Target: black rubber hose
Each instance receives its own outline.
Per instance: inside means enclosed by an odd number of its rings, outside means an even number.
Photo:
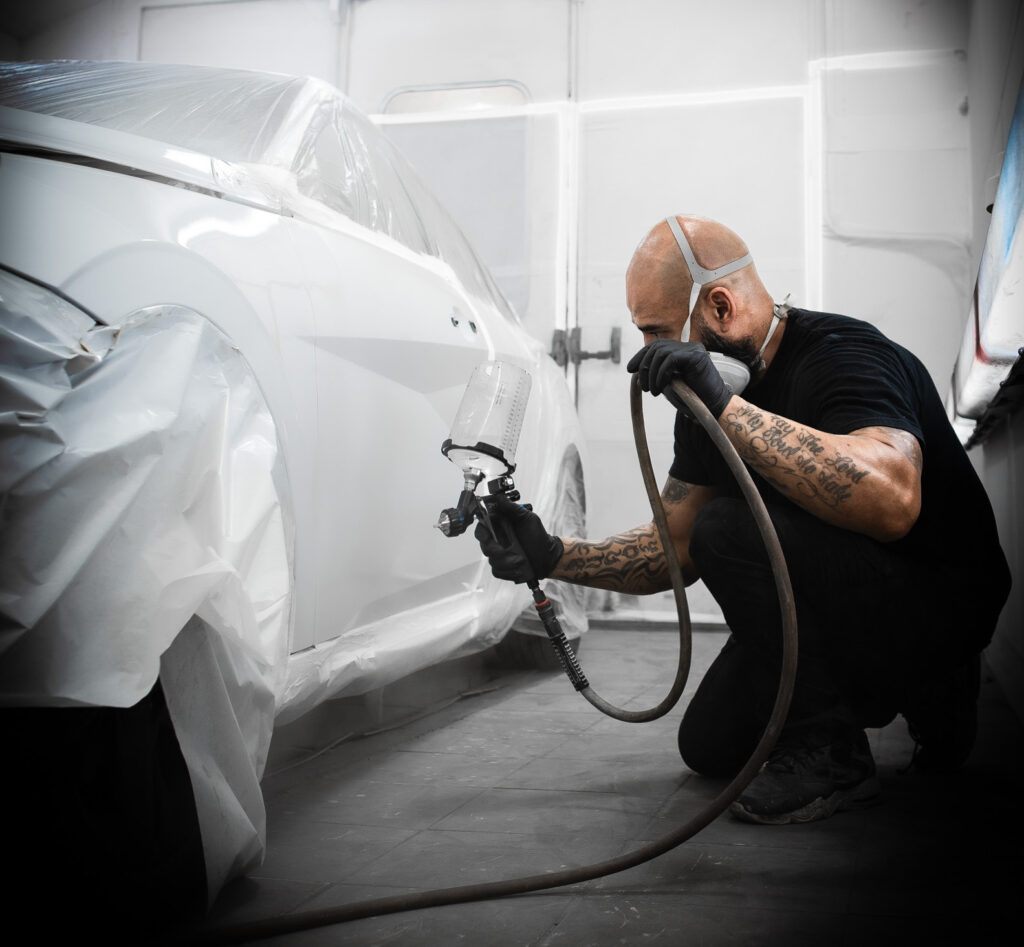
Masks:
[[[797,632],[795,604],[782,550],[770,518],[743,462],[713,416],[687,386],[677,381],[673,386],[676,393],[709,434],[729,464],[752,511],[768,553],[781,608],[783,628],[782,668],[773,711],[757,746],[739,773],[710,804],[679,828],[660,839],[627,854],[592,865],[502,881],[454,887],[395,896],[259,920],[199,933],[194,943],[208,945],[238,944],[363,918],[453,904],[498,898],[576,884],[626,870],[659,856],[685,842],[725,811],[754,777],[774,747],[786,718],[795,680],[797,653]],[[656,488],[653,490],[652,507],[671,570],[680,570]],[[641,460],[645,483],[654,483],[646,441]],[[631,394],[635,422],[640,397],[638,381],[634,375]],[[689,665],[689,637],[685,662]]]
[[[672,686],[664,699],[651,709],[635,711],[622,709],[605,700],[590,687],[580,689],[581,695],[604,714],[622,721],[640,723],[657,719],[668,713],[682,696],[689,674],[692,652],[692,629],[685,589],[685,583],[670,533],[665,512],[654,475],[643,415],[642,392],[637,376],[633,374],[630,389],[631,416],[634,440],[642,477],[655,524],[663,547],[676,606],[679,632],[679,651],[676,674]],[[679,391],[686,391],[690,399],[697,402],[716,431],[721,434],[721,430],[702,403],[690,391],[688,387],[682,386]],[[737,455],[736,459],[748,480],[749,475]],[[729,451],[735,456],[735,450],[726,438]]]

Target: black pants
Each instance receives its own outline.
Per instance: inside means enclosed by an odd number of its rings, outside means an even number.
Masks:
[[[986,614],[984,592],[972,587],[968,602],[964,575],[956,576],[902,557],[888,545],[829,525],[788,503],[769,509],[784,553],[796,601],[799,644],[796,686],[781,741],[803,738],[826,743],[864,727],[884,726],[894,718],[909,695],[930,679],[964,662],[987,644],[999,612],[993,604]],[[709,775],[733,775],[748,759],[762,733],[774,703],[781,667],[782,624],[778,599],[767,553],[752,515],[743,499],[719,498],[706,505],[697,517],[689,549],[703,581],[722,609],[732,635],[704,677],[680,724],[679,745],[684,761],[692,770]]]

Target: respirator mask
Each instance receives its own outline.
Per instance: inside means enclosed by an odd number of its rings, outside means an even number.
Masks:
[[[687,266],[692,282],[687,318],[682,331],[681,341],[689,341],[692,316],[701,290],[703,286],[752,264],[753,260],[750,253],[714,269],[710,270],[698,265],[693,251],[677,218],[673,215],[666,219]],[[751,367],[739,359],[717,352],[709,351],[708,355],[732,395],[739,395],[749,383],[751,375]],[[789,305],[785,302],[775,305],[771,325],[757,354],[753,369],[759,371],[765,368],[763,355],[780,322],[786,318]]]

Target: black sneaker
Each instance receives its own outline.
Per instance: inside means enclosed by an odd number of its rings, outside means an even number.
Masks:
[[[827,818],[837,811],[858,808],[871,804],[880,794],[880,785],[875,773],[875,764],[865,735],[861,730],[853,742],[838,742],[827,745],[786,744],[776,747],[769,759],[740,796],[730,807],[732,814],[741,820],[772,825],[809,822]]]
[[[963,666],[921,688],[911,697],[902,713],[907,722],[910,735],[915,742],[915,750],[908,769],[935,772],[952,772],[961,767],[973,748],[977,731],[977,705],[980,688],[980,656],[976,655]]]

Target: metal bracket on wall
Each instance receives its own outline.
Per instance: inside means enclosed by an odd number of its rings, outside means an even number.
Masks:
[[[611,329],[609,345],[609,349],[595,352],[586,352],[581,350],[581,330],[578,326],[567,332],[560,329],[554,330],[550,355],[559,366],[564,368],[568,364],[578,365],[581,361],[589,359],[609,359],[615,364],[619,364],[621,360],[621,327],[615,327]]]

